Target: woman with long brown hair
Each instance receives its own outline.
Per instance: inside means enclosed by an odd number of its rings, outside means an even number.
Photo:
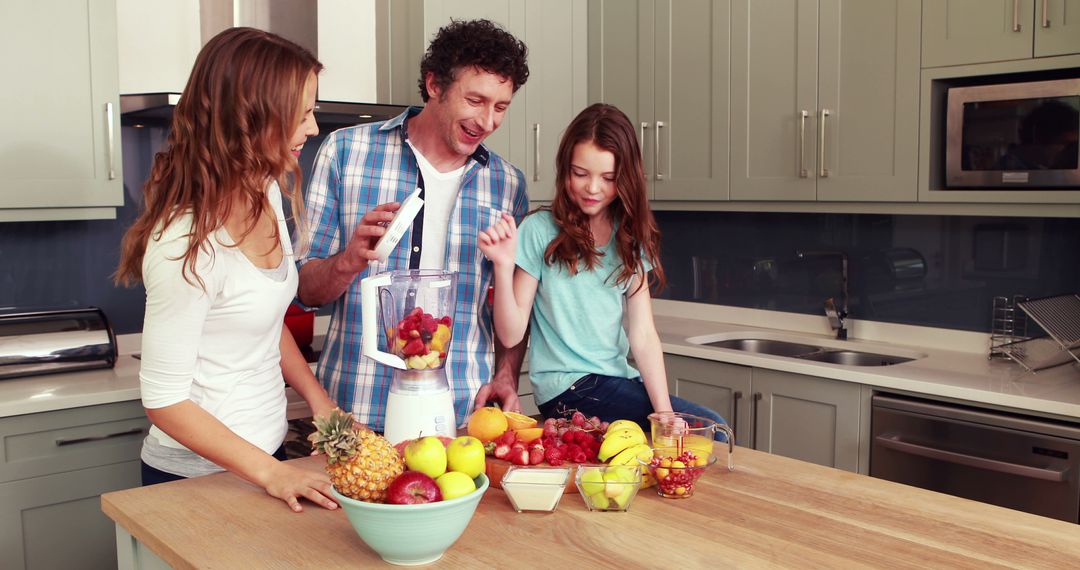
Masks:
[[[530,323],[529,373],[538,406],[544,417],[559,417],[574,411],[606,421],[632,419],[648,430],[648,413],[676,410],[724,422],[716,412],[669,394],[660,341],[652,315],[650,289],[661,290],[666,282],[660,260],[659,230],[649,206],[646,181],[635,131],[627,116],[614,106],[596,103],[582,111],[565,130],[556,158],[556,193],[551,207],[526,217],[518,231],[509,215],[479,235],[479,248],[495,265],[494,321],[498,337],[509,346],[520,341]],[[639,371],[629,364],[627,354],[631,351]],[[582,458],[561,458],[573,462]]]
[[[327,508],[335,508],[327,476],[284,464],[282,444],[287,431],[285,382],[303,396],[316,415],[335,407],[308,367],[288,329],[283,327],[283,317],[296,292],[298,279],[281,196],[290,198],[293,220],[303,221],[298,159],[305,140],[319,132],[312,113],[321,64],[310,52],[279,36],[251,28],[233,28],[216,35],[201,49],[176,110],[165,150],[157,154],[144,191],[144,210],[125,235],[116,282],[127,285],[142,281],[147,295],[143,333],[140,377],[142,402],[153,425],[142,449],[143,485],[229,470],[266,490],[300,512],[300,496]]]

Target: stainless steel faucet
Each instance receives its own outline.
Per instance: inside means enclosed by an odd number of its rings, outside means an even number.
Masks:
[[[838,257],[841,262],[841,307],[837,309],[834,298],[829,298],[824,301],[824,310],[832,329],[836,331],[836,338],[840,340],[846,340],[848,332],[846,327],[845,320],[848,315],[848,257],[844,252],[838,251],[826,250],[824,251],[797,251],[797,257],[803,259],[810,257]]]

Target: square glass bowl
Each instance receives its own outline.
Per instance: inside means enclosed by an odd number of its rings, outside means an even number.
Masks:
[[[511,465],[501,479],[501,487],[509,498],[512,505],[517,512],[531,511],[550,512],[555,510],[570,479],[570,467],[540,467]]]
[[[628,511],[642,484],[641,466],[617,465],[580,465],[576,471],[575,483],[589,511]]]

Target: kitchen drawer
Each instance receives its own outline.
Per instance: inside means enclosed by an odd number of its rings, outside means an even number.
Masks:
[[[9,481],[134,460],[139,458],[142,442],[150,425],[140,401],[130,401],[0,418],[0,482]]]

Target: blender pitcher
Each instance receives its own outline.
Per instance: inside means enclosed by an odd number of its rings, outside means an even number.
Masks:
[[[452,393],[444,369],[449,354],[453,328],[453,315],[457,278],[456,273],[439,270],[404,270],[378,274],[361,280],[362,326],[362,355],[393,368],[384,424],[384,436],[393,444],[408,439],[431,435],[456,436],[456,425]],[[380,321],[383,334],[384,347],[380,347]]]

